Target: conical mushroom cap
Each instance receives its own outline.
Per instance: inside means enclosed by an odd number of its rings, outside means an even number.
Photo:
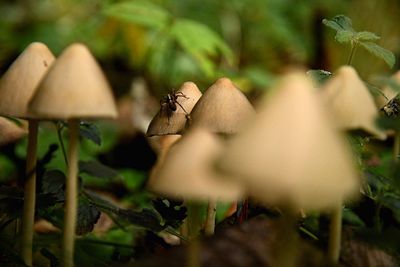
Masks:
[[[230,79],[226,78],[220,78],[210,87],[206,91],[194,107],[191,113],[191,122],[194,127],[200,127],[205,128],[215,133],[228,134],[232,134],[237,133],[243,124],[245,122],[255,114],[254,109],[243,93],[233,85]]]
[[[38,89],[29,104],[29,111],[42,118],[53,119],[67,119],[80,118],[84,119],[99,118],[112,118],[116,117],[117,113],[111,89],[100,67],[85,45],[81,44],[72,44],[65,49],[50,69],[40,84]]]
[[[19,139],[20,139],[25,136],[28,132],[26,123],[21,126],[22,127],[19,126],[15,123],[6,118],[2,117],[0,117],[0,146],[17,141]]]
[[[362,129],[374,135],[380,139],[385,139],[386,137],[385,133],[377,128],[375,121],[378,116],[378,110],[371,95],[361,79],[353,68],[349,66],[342,66],[332,77],[321,90],[321,96],[323,100],[328,106],[333,118],[340,129],[348,130],[353,129]]]
[[[28,103],[35,91],[40,81],[46,73],[54,60],[54,57],[46,45],[38,42],[34,42],[29,45],[19,56],[13,63],[4,75],[0,81],[0,114],[8,116],[23,118],[32,118],[31,114],[27,113]]]
[[[221,156],[218,166],[224,173],[233,174],[248,186],[250,194],[264,203],[308,210],[317,210],[332,207],[358,191],[359,183],[350,153],[342,138],[329,121],[318,98],[311,82],[304,74],[295,73],[284,77],[276,89],[275,94],[262,103],[260,112],[252,123],[242,132],[228,141],[227,147]]]
[[[186,134],[170,148],[166,155],[162,164],[154,171],[152,181],[149,185],[150,189],[165,195],[187,199],[205,201],[211,198],[218,198],[222,200],[236,200],[240,198],[243,192],[239,186],[226,178],[225,176],[219,175],[213,171],[212,164],[218,154],[222,150],[222,145],[217,137],[207,131],[198,129],[193,129]]]
[[[161,105],[160,111],[157,113],[150,123],[146,135],[150,137],[157,135],[161,135],[180,134],[184,130],[187,119],[187,115],[191,112],[194,106],[199,99],[202,95],[202,94],[196,85],[192,82],[185,82],[180,88],[177,92],[183,94],[175,100],[181,105],[176,105],[177,107],[176,111],[170,110],[168,104]]]

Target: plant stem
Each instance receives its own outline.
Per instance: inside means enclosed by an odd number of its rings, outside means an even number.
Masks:
[[[35,213],[36,187],[36,165],[37,157],[36,159],[37,146],[38,120],[29,120],[28,146],[27,149],[26,174],[24,185],[24,199],[22,219],[21,240],[21,255],[26,265],[32,266],[32,255],[33,233],[33,229]]]
[[[68,161],[65,147],[62,137],[62,127],[58,126],[61,124],[59,123],[57,123],[57,133],[58,139],[60,144],[64,159],[66,166],[68,166]]]
[[[68,120],[69,128],[69,143],[68,160],[69,164],[66,184],[65,199],[64,231],[63,232],[63,267],[74,267],[74,250],[75,234],[77,213],[78,183],[77,184],[78,178],[78,150],[79,142],[78,144],[79,130],[79,121],[74,119]]]
[[[201,215],[200,217],[201,210],[201,206],[200,204],[189,201],[187,201],[187,210],[188,214],[187,218],[188,230],[188,239],[191,240],[197,237],[198,237],[202,224]]]
[[[330,263],[331,264],[335,266],[338,263],[340,255],[341,239],[342,217],[342,203],[339,203],[331,215],[331,219],[330,232],[328,250],[328,259]]]
[[[355,53],[356,48],[358,44],[357,43],[357,42],[352,41],[351,44],[351,49],[347,64],[347,65],[351,65],[352,60]]]
[[[217,206],[217,201],[214,199],[210,199],[208,205],[207,210],[207,214],[205,224],[205,235],[212,235],[214,234],[215,226],[215,221]]]
[[[400,151],[400,132],[399,134],[396,130],[394,138],[393,151],[393,160],[396,164],[398,161],[398,159]]]

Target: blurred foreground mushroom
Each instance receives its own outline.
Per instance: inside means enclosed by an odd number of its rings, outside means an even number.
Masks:
[[[246,184],[250,194],[265,204],[275,205],[281,208],[285,219],[283,224],[286,242],[282,244],[282,251],[276,266],[293,266],[296,259],[296,234],[294,230],[295,214],[299,209],[328,211],[332,209],[341,208],[342,201],[350,198],[357,194],[359,187],[359,180],[355,171],[351,154],[342,136],[334,129],[313,88],[312,82],[303,73],[293,73],[284,77],[277,86],[274,95],[265,99],[260,106],[260,111],[255,120],[248,124],[245,130],[228,141],[227,147],[219,161],[219,168],[228,174],[232,174]],[[341,224],[335,226],[340,228]]]
[[[364,130],[380,139],[386,139],[386,134],[376,127],[375,121],[378,116],[378,111],[373,98],[364,83],[360,78],[354,68],[350,66],[342,66],[333,75],[333,76],[325,85],[321,90],[321,96],[324,102],[328,106],[333,118],[339,129],[347,130],[358,129]]]
[[[63,238],[63,257],[62,262],[64,267],[68,267],[73,266],[74,247],[77,210],[78,155],[79,119],[115,118],[117,114],[115,105],[111,89],[100,67],[86,46],[79,44],[72,44],[64,50],[57,61],[51,68],[46,76],[42,81],[37,91],[29,105],[29,111],[38,116],[49,119],[61,119],[68,120],[69,134],[68,171],[66,186],[65,212]]]
[[[26,126],[27,126],[25,122],[21,122],[21,125],[19,125],[15,122],[14,122],[7,118],[1,117],[0,118],[0,146],[6,145],[6,144],[14,142],[22,138],[27,135],[28,131]]]
[[[194,201],[207,201],[210,199],[229,200],[238,200],[243,194],[243,189],[238,185],[223,175],[219,175],[213,171],[212,163],[218,155],[222,149],[222,145],[217,137],[205,130],[201,129],[193,129],[188,132],[177,142],[169,149],[163,161],[153,173],[149,185],[150,189],[161,194],[176,198],[182,198]],[[214,231],[214,226],[215,222],[206,224],[211,228],[205,229],[207,235]],[[189,229],[189,235],[193,237],[197,233],[193,233],[193,229]]]
[[[40,81],[47,71],[49,66],[53,63],[54,57],[50,50],[43,43],[34,42],[27,47],[12,64],[2,78],[0,82],[0,114],[3,115],[27,119],[29,120],[28,143],[26,161],[26,175],[24,185],[24,201],[20,244],[21,254],[24,261],[28,266],[32,266],[32,247],[36,192],[36,151],[37,143],[38,121],[40,117],[34,116],[28,111],[28,102],[34,93]]]

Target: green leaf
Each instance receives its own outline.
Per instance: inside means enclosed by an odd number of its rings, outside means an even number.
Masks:
[[[357,226],[364,227],[365,225],[365,224],[358,215],[351,210],[352,209],[344,208],[343,211],[343,220],[348,223],[352,225]]]
[[[375,41],[380,39],[380,37],[374,33],[366,31],[360,31],[362,32],[357,32],[355,36],[357,40],[364,41]]]
[[[99,129],[94,123],[86,122],[82,122],[84,121],[80,122],[80,135],[85,138],[100,146],[101,144],[101,134]]]
[[[337,32],[342,31],[353,31],[354,33],[354,28],[353,30],[351,19],[343,15],[338,15],[333,18],[334,19],[329,20],[327,19],[323,19],[323,24],[337,31]]]
[[[311,77],[318,85],[322,85],[330,78],[332,74],[331,72],[319,69],[320,70],[312,70],[314,69],[307,71],[307,75]]]
[[[394,66],[395,62],[395,58],[394,54],[390,51],[372,42],[360,42],[360,45],[363,47],[368,51],[379,58],[383,59],[389,66],[391,68]]]
[[[233,59],[233,54],[231,50],[216,32],[204,25],[195,21],[187,19],[177,19],[171,28],[170,34],[174,37],[180,46],[198,62],[203,72],[208,76],[212,76],[216,67],[216,63],[213,62],[212,57],[216,56],[220,53],[231,63]]]
[[[135,1],[128,1],[114,4],[106,8],[103,12],[108,16],[113,17],[119,19],[123,21],[129,22],[154,29],[159,30],[165,27],[171,19],[170,13],[159,5],[157,5],[149,1],[141,0],[137,0]]]
[[[79,170],[80,172],[88,174],[95,177],[102,178],[112,179],[115,178],[120,177],[119,173],[115,170],[97,161],[91,160],[89,161],[79,161]]]
[[[66,178],[63,172],[62,172],[58,170],[49,170],[47,171],[46,171],[42,178],[42,192],[45,193],[58,193],[63,191],[63,186],[64,188]]]
[[[338,31],[336,35],[335,36],[336,41],[338,41],[340,43],[347,43],[352,41],[355,35],[353,31],[343,30],[342,31]]]
[[[81,235],[91,232],[100,217],[100,211],[96,206],[91,203],[85,198],[80,198],[78,209],[77,225],[76,230],[76,234]]]

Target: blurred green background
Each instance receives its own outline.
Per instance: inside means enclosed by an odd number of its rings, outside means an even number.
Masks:
[[[273,78],[291,65],[299,65],[308,68],[320,68],[332,71],[346,62],[350,48],[334,41],[334,32],[320,23],[323,18],[331,18],[340,13],[352,18],[355,29],[371,31],[381,36],[379,44],[398,55],[400,50],[398,18],[400,14],[400,2],[395,0],[326,0],[322,1],[294,0],[187,0],[183,1],[165,0],[136,0],[128,1],[100,0],[2,0],[0,6],[0,73],[4,73],[8,66],[29,43],[35,41],[45,42],[57,56],[71,42],[82,42],[88,45],[101,64],[111,82],[117,96],[127,93],[134,77],[143,77],[155,95],[160,96],[188,80],[195,81],[203,91],[219,76],[229,76],[246,92],[267,88]],[[359,49],[354,60],[354,65],[362,77],[368,79],[370,74],[390,74],[394,72],[387,67],[384,62]]]

